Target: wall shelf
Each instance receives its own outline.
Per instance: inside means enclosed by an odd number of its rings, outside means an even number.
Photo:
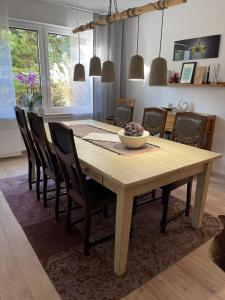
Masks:
[[[225,82],[221,82],[216,85],[210,84],[192,84],[176,83],[169,83],[168,86],[171,87],[189,87],[187,88],[193,87],[208,88],[225,88]]]

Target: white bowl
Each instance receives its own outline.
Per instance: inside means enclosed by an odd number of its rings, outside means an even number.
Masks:
[[[139,137],[133,136],[129,136],[125,135],[124,129],[123,129],[118,132],[118,134],[120,139],[123,144],[128,148],[136,149],[140,148],[144,145],[145,145],[147,140],[149,136],[149,132],[148,131],[144,131],[142,136],[137,136]]]

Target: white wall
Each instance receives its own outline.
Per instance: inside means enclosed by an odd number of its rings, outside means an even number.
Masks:
[[[148,83],[149,69],[152,59],[158,56],[161,15],[160,11],[141,16],[140,23],[140,54],[145,58],[146,70],[145,82],[127,82],[127,96],[136,99],[135,118],[139,122],[142,116],[144,107],[153,106],[167,106],[168,103],[176,104],[181,98],[193,103],[196,112],[200,112],[204,113],[217,115],[216,125],[213,144],[213,150],[225,154],[225,88],[187,88],[165,87],[149,87]],[[222,38],[219,59],[214,59],[198,60],[198,65],[209,65],[218,61],[221,63],[220,81],[225,81],[225,0],[219,0],[215,1],[209,0],[188,0],[186,4],[171,8],[165,11],[164,35],[162,49],[162,54],[168,61],[168,70],[180,71],[183,62],[173,62],[173,53],[174,41],[202,36],[218,34],[222,34]],[[133,19],[128,21],[126,41],[127,41],[127,64],[129,64],[129,59],[135,53],[136,37],[136,20]],[[221,173],[225,174],[225,157],[215,164],[215,172]]]
[[[9,18],[12,18],[36,22],[68,27],[72,28],[76,27],[77,17],[77,11],[73,9],[52,4],[48,4],[37,0],[8,0],[8,10]],[[25,148],[23,143],[15,120],[0,120],[0,157],[19,155]],[[94,16],[91,13],[79,12],[79,24],[90,22]],[[59,121],[64,120],[69,118],[71,121],[72,116],[60,116],[53,119]]]

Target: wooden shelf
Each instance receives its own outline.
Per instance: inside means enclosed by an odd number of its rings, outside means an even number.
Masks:
[[[209,88],[225,88],[225,82],[221,82],[216,85],[210,84],[193,84],[177,83],[169,83],[168,86],[173,87],[194,87]]]

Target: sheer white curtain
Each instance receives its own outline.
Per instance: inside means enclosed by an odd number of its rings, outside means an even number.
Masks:
[[[94,78],[94,86],[93,109],[93,115],[95,120],[101,121],[105,121],[106,117],[114,114],[115,108],[115,100],[120,97],[126,97],[126,67],[125,28],[126,24],[123,22],[117,22],[112,24],[111,24],[108,31],[108,26],[98,26],[94,31],[94,36],[96,48],[96,54],[102,59],[102,63],[107,59],[108,49],[107,45],[108,37],[109,30],[110,30],[110,60],[114,61],[115,67],[116,79],[114,83],[101,83],[101,78]],[[94,19],[100,18],[99,14],[94,14]]]
[[[85,82],[72,82],[72,112],[75,117],[80,119],[91,118],[93,117],[93,83],[92,78],[89,77],[89,65],[90,59],[93,55],[93,38],[92,31],[88,31],[80,33],[80,63],[84,65],[85,69],[85,75],[86,79]],[[72,76],[74,69],[74,65],[78,63],[79,59],[79,50],[78,39],[77,34],[71,38],[71,48],[72,54],[71,52],[72,62]]]
[[[0,3],[0,119],[12,119],[15,117],[13,108],[15,104],[15,95],[13,78],[12,65],[11,53],[10,46],[10,35],[8,25],[8,15],[7,0],[1,0]]]

